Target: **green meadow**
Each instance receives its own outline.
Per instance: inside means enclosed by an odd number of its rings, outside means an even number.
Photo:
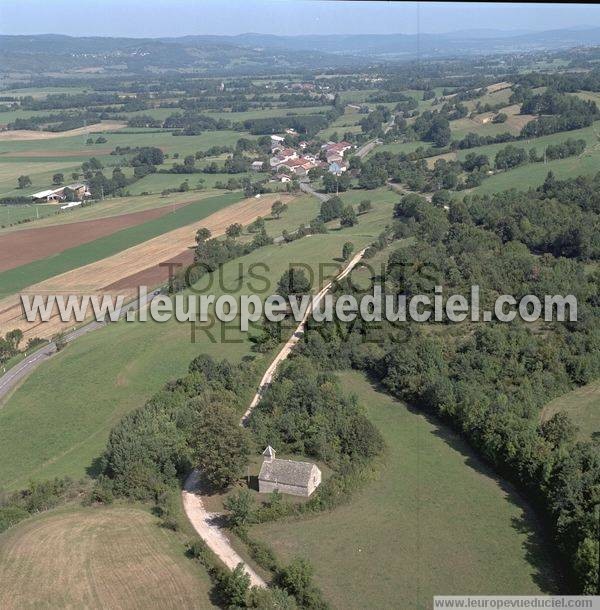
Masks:
[[[245,172],[247,173],[231,174],[224,173],[210,174],[201,173],[187,174],[153,173],[146,176],[127,187],[127,191],[132,195],[139,195],[143,193],[160,193],[167,189],[176,189],[186,180],[192,189],[199,185],[203,188],[213,188],[217,182],[226,183],[230,179],[240,180],[248,178],[254,181],[265,175],[254,172]],[[200,162],[200,167],[205,163]]]
[[[546,420],[559,412],[566,413],[578,428],[578,437],[584,441],[600,438],[600,381],[596,381],[584,386],[583,386],[553,400],[544,407],[542,414],[542,419]]]
[[[554,590],[554,576],[550,560],[551,548],[543,541],[531,511],[510,486],[498,480],[482,463],[458,436],[404,404],[377,390],[358,372],[343,372],[340,376],[344,388],[358,397],[368,416],[379,429],[386,440],[387,448],[381,468],[374,478],[347,503],[329,512],[297,520],[285,520],[252,527],[250,532],[253,538],[266,542],[284,562],[298,555],[307,558],[314,567],[316,582],[334,608],[356,609],[371,608],[409,608],[418,610],[431,608],[433,595],[496,594],[542,594]]]
[[[571,178],[581,175],[593,175],[600,171],[600,149],[585,150],[581,156],[551,161],[547,163],[532,163],[521,166],[508,171],[502,172],[485,179],[480,186],[471,191],[483,194],[490,194],[513,188],[520,190],[541,185],[551,170],[557,179],[564,179]]]
[[[57,213],[57,207],[52,205],[36,205],[33,204],[29,205],[5,206],[0,206],[0,228],[25,220],[36,219],[41,219],[53,216]]]
[[[0,206],[0,225],[14,222],[26,218],[35,220],[35,224],[7,227],[4,232],[12,231],[26,228],[39,228],[47,226],[99,219],[157,208],[174,205],[195,199],[200,200],[212,196],[222,194],[222,191],[206,190],[183,193],[173,193],[164,196],[160,194],[141,196],[116,197],[95,201],[84,206],[76,207],[66,211],[60,211],[58,206],[54,204],[49,204],[10,206]]]
[[[108,143],[89,145],[84,144],[89,136],[96,139],[100,134],[94,132],[94,126],[90,126],[90,134],[82,136],[59,137],[39,140],[0,141],[0,159],[9,158],[15,153],[27,153],[32,155],[38,152],[40,157],[44,157],[44,152],[48,152],[55,156],[63,152],[71,155],[75,151],[81,154],[84,159],[94,156],[94,150],[98,148],[111,150],[118,146],[158,146],[168,153],[178,152],[182,155],[192,153],[198,150],[205,150],[215,145],[224,145],[234,146],[240,137],[256,138],[249,133],[229,130],[207,131],[195,136],[174,136],[170,130],[136,129],[127,128],[102,133]],[[98,132],[102,129],[97,127]]]

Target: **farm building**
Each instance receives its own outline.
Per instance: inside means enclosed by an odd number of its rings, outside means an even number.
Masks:
[[[74,199],[80,201],[90,196],[87,186],[83,183],[75,183],[67,185],[55,189],[51,189],[38,192],[31,195],[32,200],[35,202],[63,202],[67,197],[65,192],[68,188],[72,192]]]
[[[265,457],[258,477],[259,493],[270,493],[276,490],[281,493],[306,497],[310,496],[321,483],[321,471],[314,463],[290,460],[276,459],[275,452],[272,447],[268,446],[263,453]]]
[[[32,194],[31,197],[34,202],[55,202],[60,200],[59,196],[56,194],[56,190],[48,189],[50,190],[45,190]]]

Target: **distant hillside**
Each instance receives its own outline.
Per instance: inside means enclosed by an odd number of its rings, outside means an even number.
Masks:
[[[409,35],[405,34],[315,35],[283,36],[250,33],[233,36],[198,35],[175,38],[147,38],[75,37],[53,34],[30,36],[0,36],[0,72],[43,72],[69,70],[101,69],[105,71],[124,70],[135,73],[150,70],[193,70],[209,74],[213,72],[247,74],[278,70],[293,70],[353,67],[383,60],[413,59],[419,54],[425,58],[431,58],[563,49],[575,47],[600,45],[600,28],[575,28],[540,32],[509,32],[490,29],[471,30],[441,34]]]
[[[600,28],[571,29],[536,32],[509,32],[490,29],[470,30],[440,34],[423,33],[418,36],[405,34],[376,35],[372,34],[348,35],[315,35],[281,36],[250,33],[234,36],[190,36],[174,39],[165,38],[164,41],[182,43],[191,45],[224,42],[235,46],[268,49],[304,50],[309,49],[333,54],[410,57],[416,56],[418,48],[421,54],[428,56],[439,56],[522,51],[546,49],[550,50],[600,44]]]
[[[230,71],[237,74],[263,72],[275,70],[300,70],[310,67],[322,69],[335,68],[363,63],[364,59],[345,55],[336,55],[309,48],[300,50],[275,47],[257,49],[250,45],[237,44],[226,37],[215,37],[170,39],[91,37],[75,37],[52,34],[33,36],[12,36],[0,35],[0,72],[43,72],[97,68],[107,72],[114,70],[126,71],[135,73],[150,70],[182,70],[192,69],[205,73]]]

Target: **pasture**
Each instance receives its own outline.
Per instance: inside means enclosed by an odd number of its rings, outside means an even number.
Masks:
[[[487,145],[468,149],[458,150],[452,154],[454,158],[462,161],[469,153],[482,154],[487,155],[492,161],[498,151],[510,144],[520,148],[524,148],[528,151],[534,147],[539,155],[550,145],[556,145],[561,143],[568,139],[584,139],[586,142],[586,149],[585,154],[596,149],[600,142],[600,135],[598,132],[598,122],[588,127],[567,132],[562,132],[534,138],[507,143]],[[437,157],[432,157],[427,160],[433,165]]]
[[[566,179],[581,175],[595,175],[600,169],[600,149],[594,148],[586,151],[580,156],[550,161],[546,163],[532,163],[517,167],[508,171],[502,172],[485,179],[480,186],[470,191],[482,194],[490,194],[513,188],[520,190],[541,185],[551,170],[557,179]]]
[[[559,412],[566,413],[578,428],[578,437],[583,441],[600,438],[600,381],[596,381],[583,386],[553,400],[544,407],[541,416],[543,422]]]
[[[344,389],[356,394],[369,417],[380,430],[388,445],[381,471],[350,502],[330,512],[299,520],[287,520],[252,527],[250,535],[269,544],[282,562],[298,555],[307,558],[315,568],[315,580],[333,607],[351,609],[376,608],[431,608],[433,594],[446,594],[538,594],[552,590],[554,584],[548,549],[544,545],[530,510],[507,485],[497,480],[465,444],[456,435],[403,404],[375,390],[361,374],[345,372],[340,375]]]
[[[241,180],[248,178],[255,181],[265,175],[254,172],[248,172],[244,173],[232,174],[220,173],[212,174],[198,173],[185,175],[181,174],[159,173],[150,174],[146,176],[127,187],[127,191],[132,195],[139,195],[143,193],[155,194],[159,194],[167,189],[177,189],[184,181],[188,182],[190,188],[195,188],[200,185],[203,188],[213,188],[217,182],[226,183],[230,179]],[[200,166],[203,165],[201,161]]]
[[[207,189],[206,191],[191,191],[183,193],[172,193],[167,196],[158,194],[143,196],[137,196],[117,197],[91,202],[83,206],[77,207],[62,212],[56,204],[27,205],[21,206],[0,206],[0,218],[6,222],[14,222],[22,218],[29,218],[36,221],[32,224],[8,227],[0,233],[4,233],[16,231],[26,228],[40,228],[50,226],[101,219],[170,206],[176,206],[224,193]]]
[[[27,196],[32,193],[50,188],[58,188],[52,185],[52,178],[55,173],[63,173],[67,182],[71,181],[70,174],[80,169],[76,162],[70,161],[47,161],[37,162],[26,159],[22,159],[18,162],[4,161],[0,155],[0,197],[15,196]],[[28,175],[33,183],[25,189],[17,189],[17,178],[21,175]]]
[[[517,136],[523,127],[534,118],[532,115],[525,115],[515,114],[509,116],[506,122],[502,123],[492,123],[491,116],[485,115],[489,121],[485,122],[480,117],[484,115],[478,115],[472,119],[467,117],[451,121],[449,122],[453,140],[459,140],[465,137],[470,132],[475,133],[481,136],[494,136],[507,132]]]
[[[127,128],[119,131],[113,131],[103,134],[107,138],[108,142],[101,145],[87,145],[85,135],[71,137],[60,134],[56,137],[51,139],[23,140],[14,141],[6,140],[0,140],[0,159],[16,157],[47,157],[60,158],[62,154],[71,157],[76,153],[84,160],[92,156],[100,157],[107,154],[117,146],[157,146],[167,153],[173,153],[178,152],[182,155],[193,153],[199,150],[205,150],[215,145],[222,146],[234,146],[240,137],[255,138],[248,133],[228,130],[206,131],[196,136],[174,136],[170,130],[157,130],[140,128],[136,129]],[[91,125],[89,130],[93,136],[94,129]],[[98,153],[99,147],[102,153]]]
[[[32,220],[43,219],[57,215],[57,206],[53,205],[43,205],[32,204],[30,205],[17,205],[13,206],[3,205],[0,206],[0,234],[2,228],[7,227],[16,223]]]
[[[202,610],[215,607],[209,597],[211,584],[203,568],[184,556],[183,547],[176,534],[159,526],[156,519],[147,512],[135,507],[87,508],[70,507],[47,512],[28,519],[0,535],[0,606],[5,610],[28,608],[140,608],[191,608]]]
[[[260,109],[251,109],[244,112],[212,111],[208,111],[206,115],[216,119],[222,119],[229,120],[233,122],[242,122],[248,120],[266,118],[282,117],[307,114],[325,113],[331,109],[331,106],[308,106],[304,107],[279,107]]]

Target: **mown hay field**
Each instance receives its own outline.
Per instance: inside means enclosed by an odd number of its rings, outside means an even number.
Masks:
[[[129,609],[166,608],[190,608],[202,610],[214,607],[209,596],[211,585],[203,568],[185,557],[182,546],[171,531],[159,527],[156,518],[138,508],[115,507],[111,508],[70,508],[47,512],[26,520],[0,535],[0,606],[5,610],[20,610],[24,608],[117,608]]]

